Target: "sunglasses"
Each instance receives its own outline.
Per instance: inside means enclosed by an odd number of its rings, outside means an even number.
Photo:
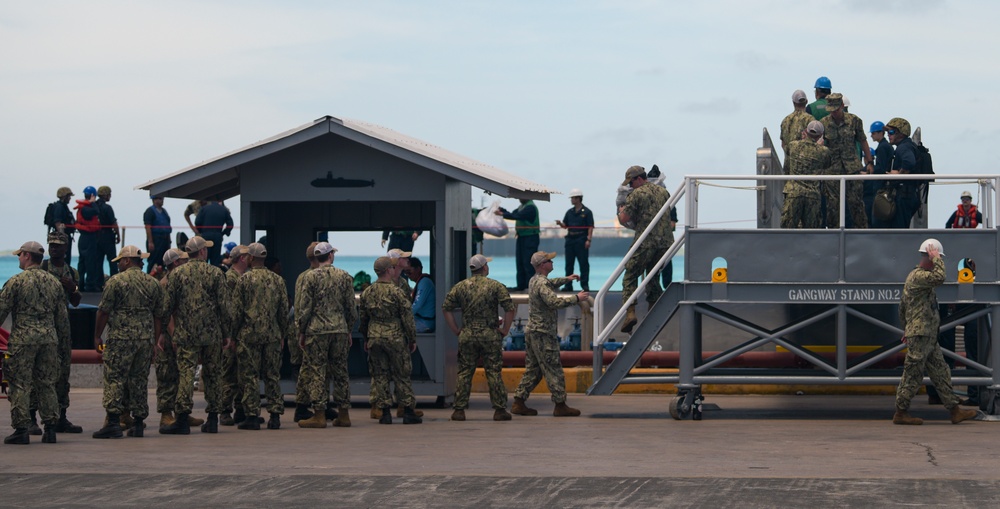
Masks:
[[[888,135],[894,135],[898,132],[896,130],[892,129],[886,131]]]

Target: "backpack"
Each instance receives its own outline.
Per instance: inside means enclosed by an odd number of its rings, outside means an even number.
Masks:
[[[55,203],[50,203],[47,207],[44,214],[43,224],[48,225],[52,231],[56,228],[54,217],[55,209]]]
[[[915,144],[916,164],[914,174],[920,174],[933,175],[934,173],[932,159],[928,149],[922,144]],[[935,181],[932,177],[928,182]]]

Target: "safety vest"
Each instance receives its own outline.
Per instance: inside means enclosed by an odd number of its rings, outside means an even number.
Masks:
[[[85,219],[81,212],[83,208],[91,206],[91,201],[77,199],[75,208],[77,212],[76,215],[77,220],[76,227],[78,231],[92,233],[100,231],[100,223],[97,215],[96,214],[90,219]]]
[[[977,210],[975,205],[970,206],[967,213],[962,205],[958,205],[958,210],[952,226],[954,228],[968,228],[975,229],[978,225],[976,220]]]
[[[539,235],[539,229],[540,223],[538,210],[533,201],[528,201],[515,210],[520,211],[528,207],[536,207],[536,212],[534,219],[530,221],[524,220],[516,220],[515,224],[517,236],[524,236]]]

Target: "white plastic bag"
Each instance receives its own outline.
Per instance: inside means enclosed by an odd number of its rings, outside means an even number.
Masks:
[[[476,218],[476,226],[484,233],[499,237],[503,237],[507,235],[509,229],[507,224],[501,215],[496,214],[500,207],[500,200],[496,200],[489,206],[480,210]]]

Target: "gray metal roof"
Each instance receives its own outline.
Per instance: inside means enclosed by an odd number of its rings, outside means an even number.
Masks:
[[[312,122],[278,134],[250,145],[188,167],[160,178],[143,183],[135,188],[150,191],[150,195],[180,198],[196,199],[219,195],[225,199],[239,194],[239,165],[272,154],[317,137],[332,134],[340,136],[425,167],[493,194],[505,197],[548,200],[550,195],[560,192],[486,164],[381,126],[361,121],[326,116]]]

